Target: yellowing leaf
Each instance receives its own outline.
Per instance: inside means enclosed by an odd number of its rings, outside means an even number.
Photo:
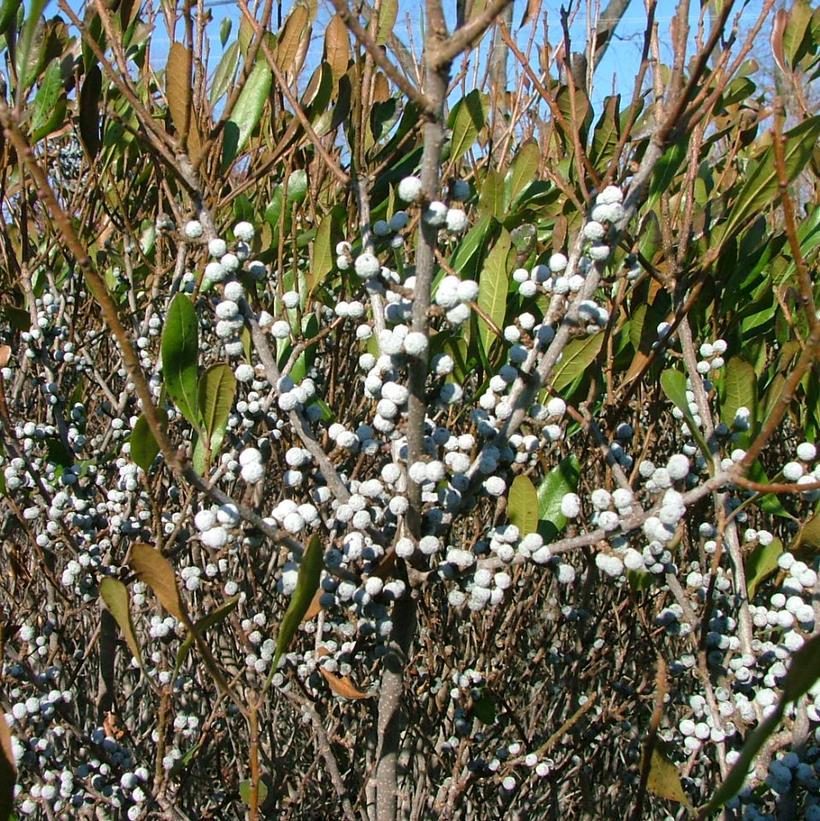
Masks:
[[[141,581],[151,588],[164,608],[179,621],[187,625],[190,623],[178,590],[174,570],[166,558],[157,550],[144,543],[135,543],[131,549],[130,564]]]
[[[678,769],[658,746],[659,738],[652,750],[650,767],[647,782],[647,789],[652,793],[662,798],[674,801],[689,806],[689,801],[683,789]]]
[[[144,668],[140,647],[135,634],[130,610],[128,590],[122,582],[112,577],[106,577],[101,582],[99,587],[100,595],[110,613],[117,623],[134,658],[138,661],[140,668]]]
[[[508,497],[507,515],[510,522],[518,528],[522,536],[526,534],[536,532],[538,523],[538,498],[536,489],[529,477],[524,475],[519,475],[513,480]]]

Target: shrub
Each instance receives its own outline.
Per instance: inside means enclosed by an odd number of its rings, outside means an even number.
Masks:
[[[4,131],[0,411],[3,550],[3,811],[46,817],[189,818],[280,817],[654,817],[722,809],[746,817],[820,817],[817,606],[820,523],[817,149],[820,117],[811,116],[809,80],[817,77],[820,15],[801,0],[773,15],[768,2],[744,32],[731,2],[703,4],[691,35],[686,2],[675,12],[671,64],[661,64],[655,4],[650,2],[634,91],[595,101],[592,82],[627,5],[613,2],[575,54],[568,15],[549,47],[534,3],[514,36],[505,0],[460,9],[455,27],[430,0],[418,54],[404,42],[395,1],[357,12],[334,0],[332,10],[296,2],[277,26],[269,2],[254,16],[243,3],[238,35],[222,24],[219,54],[210,55],[211,19],[190,5],[95,4],[45,19],[42,4],[5,3],[0,12],[7,66],[0,116]],[[757,87],[750,49],[763,34],[771,34],[778,94]],[[163,26],[172,43],[162,67],[153,59]],[[322,58],[307,55],[322,26]]]

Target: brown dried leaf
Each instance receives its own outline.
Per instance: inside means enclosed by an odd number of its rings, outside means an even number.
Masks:
[[[322,608],[320,602],[323,591],[319,588],[314,595],[303,618],[305,622],[310,621],[318,615]]]
[[[4,716],[0,715],[0,818],[10,818],[13,809],[14,799],[14,787],[16,779],[16,769],[14,756],[11,743],[11,735]]]
[[[338,13],[329,22],[325,36],[325,58],[330,66],[334,82],[346,73],[350,57],[350,48],[347,28]]]
[[[11,355],[11,350],[10,346],[6,345],[0,345],[0,367],[4,367],[7,365]]]
[[[287,19],[279,35],[276,53],[276,61],[281,70],[295,76],[301,67],[298,58],[301,50],[303,62],[306,45],[310,39],[311,28],[309,24],[309,10],[303,5],[295,5]]]
[[[188,133],[185,146],[191,159],[197,158],[201,150],[201,141],[192,102],[191,76],[192,54],[181,42],[172,42],[170,49],[165,74],[166,94],[173,124],[179,135]]]
[[[371,694],[364,693],[356,688],[348,677],[340,677],[322,667],[319,667],[320,672],[324,677],[333,692],[344,698],[354,700],[358,700],[372,697]]]
[[[166,558],[157,550],[144,543],[135,543],[132,548],[130,560],[130,564],[140,579],[152,589],[163,607],[172,615],[186,625],[190,623],[179,593],[173,568]]]
[[[390,92],[388,80],[385,75],[380,72],[375,75],[374,79],[372,103],[386,102],[390,97]]]
[[[789,14],[784,8],[780,8],[776,13],[773,24],[770,40],[773,56],[778,68],[784,73],[788,73],[785,61],[784,50],[784,35],[789,19]]]

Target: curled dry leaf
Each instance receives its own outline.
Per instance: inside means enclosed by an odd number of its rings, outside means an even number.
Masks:
[[[372,697],[372,694],[365,693],[357,689],[347,677],[340,677],[320,666],[319,670],[327,682],[333,692],[344,698],[354,700],[358,700]]]

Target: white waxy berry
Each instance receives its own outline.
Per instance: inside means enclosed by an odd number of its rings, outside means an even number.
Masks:
[[[198,220],[190,220],[184,225],[183,232],[186,238],[191,239],[197,239],[201,237],[203,233],[203,228],[201,224]]]
[[[253,225],[249,222],[245,221],[240,221],[234,227],[233,232],[236,239],[243,242],[248,242],[252,241],[255,235],[255,230]]]
[[[210,255],[215,258],[219,259],[224,256],[227,251],[227,245],[224,239],[218,238],[213,238],[208,243],[208,250]]]
[[[415,176],[409,176],[402,179],[398,186],[397,193],[400,199],[406,202],[415,202],[420,198],[422,191],[422,184],[420,179]]]
[[[375,255],[365,252],[356,258],[354,266],[356,274],[362,279],[368,279],[378,275],[381,270],[381,264]]]

